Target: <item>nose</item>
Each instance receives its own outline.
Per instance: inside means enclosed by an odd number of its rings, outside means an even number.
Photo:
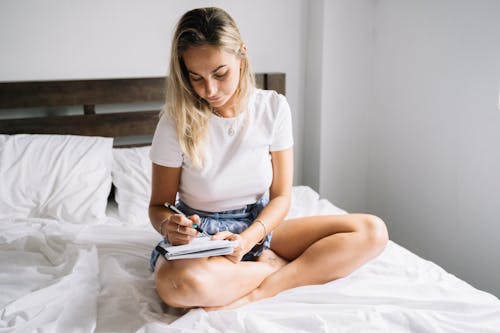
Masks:
[[[217,90],[217,86],[215,80],[211,79],[209,79],[205,81],[205,94],[207,98],[213,97],[216,94]]]

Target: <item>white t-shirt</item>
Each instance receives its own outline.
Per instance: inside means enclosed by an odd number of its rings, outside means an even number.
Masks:
[[[179,198],[186,204],[194,209],[213,212],[242,208],[246,205],[254,203],[266,193],[272,183],[272,169],[270,152],[288,149],[293,145],[291,113],[285,97],[273,91],[255,89],[250,98],[248,110],[233,118],[223,118],[211,114],[209,125],[206,158],[202,169],[196,169],[191,166],[187,157],[183,154],[178,141],[174,122],[167,114],[163,114],[158,123],[153,139],[150,155],[152,162],[167,167],[182,167],[179,189]]]

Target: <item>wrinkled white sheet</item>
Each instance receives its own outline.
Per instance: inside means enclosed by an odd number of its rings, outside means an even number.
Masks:
[[[153,275],[148,269],[149,253],[159,237],[149,225],[135,226],[123,224],[111,217],[107,224],[82,226],[50,220],[29,218],[13,220],[0,220],[0,332],[200,332],[465,332],[500,332],[500,301],[492,295],[476,289],[432,263],[421,258],[391,241],[381,255],[349,276],[323,285],[301,287],[286,291],[272,298],[260,301],[235,310],[207,312],[196,308],[183,315],[180,311],[163,306],[154,289]],[[344,212],[325,200],[319,200],[316,193],[306,188],[295,188],[291,216]]]
[[[32,219],[10,221],[0,220],[0,332],[92,332],[95,327],[97,312],[97,299],[100,286],[98,274],[98,255],[95,246],[89,244],[78,246],[73,242],[74,226],[69,224],[64,227],[56,225],[51,220]]]

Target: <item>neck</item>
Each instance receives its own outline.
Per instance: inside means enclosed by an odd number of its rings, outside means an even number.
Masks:
[[[227,108],[221,107],[223,108],[215,108],[211,111],[215,114],[220,117],[229,118],[237,116],[237,113],[234,107],[225,107]]]
[[[236,103],[237,95],[235,92],[231,97],[225,104],[218,108],[214,108],[212,109],[215,114],[221,117],[228,118],[236,117],[238,115],[238,111],[236,109]]]

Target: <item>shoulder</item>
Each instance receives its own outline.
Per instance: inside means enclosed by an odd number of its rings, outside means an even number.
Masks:
[[[272,107],[278,107],[288,103],[285,96],[276,92],[277,91],[271,90],[255,89],[252,96],[251,100],[254,104],[258,106],[263,104]]]
[[[175,121],[165,109],[164,109],[160,112],[159,117],[159,119],[157,125],[157,131],[166,131],[171,133],[176,134],[177,130],[175,125]]]
[[[170,167],[178,167],[182,165],[183,155],[177,136],[177,132],[174,121],[167,113],[162,111],[152,141],[150,152],[150,157],[153,162],[160,165]]]
[[[273,90],[254,89],[255,90],[250,100],[251,108],[255,109],[256,113],[261,114],[265,114],[274,118],[278,117],[281,114],[290,112],[290,110],[286,97],[280,94]]]
[[[174,121],[170,115],[163,109],[160,114],[153,138],[153,145],[162,145],[166,142],[178,142],[177,133],[177,129]]]

